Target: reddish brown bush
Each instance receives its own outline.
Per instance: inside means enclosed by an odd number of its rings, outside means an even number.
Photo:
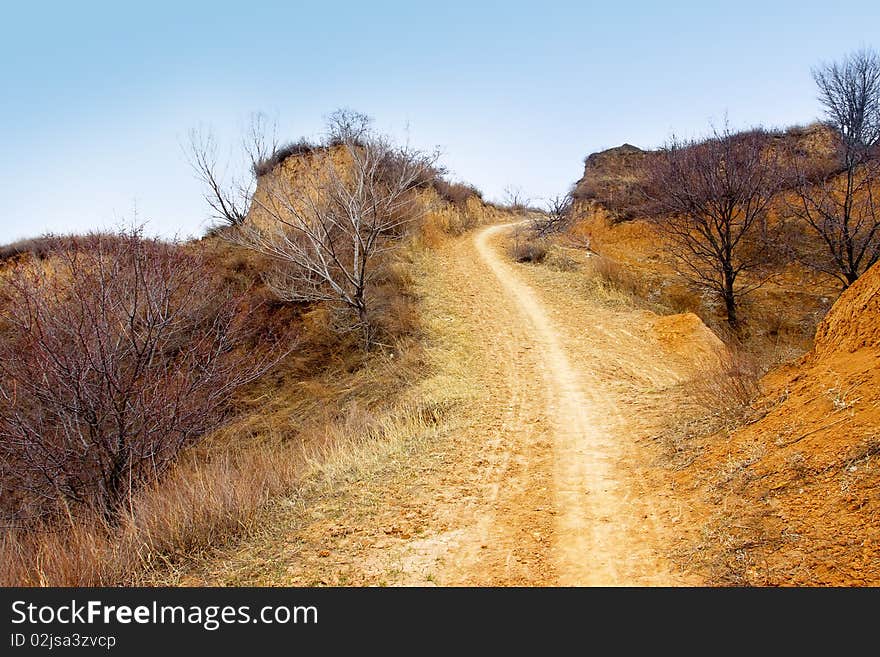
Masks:
[[[130,502],[133,489],[161,475],[181,450],[221,422],[232,392],[267,369],[270,359],[245,348],[248,332],[237,309],[241,300],[216,285],[200,253],[176,245],[147,239],[135,231],[116,235],[95,235],[58,241],[45,261],[23,262],[8,275],[0,294],[0,482],[3,514],[13,522],[82,507],[95,507],[110,521]]]
[[[437,174],[433,181],[433,185],[436,191],[441,198],[461,210],[466,210],[467,202],[470,198],[482,199],[482,193],[476,188],[467,184],[450,182]]]
[[[24,239],[0,246],[0,261],[9,260],[25,254],[30,254],[40,259],[45,258],[52,247],[57,244],[59,239],[64,239],[49,235],[40,237]]]

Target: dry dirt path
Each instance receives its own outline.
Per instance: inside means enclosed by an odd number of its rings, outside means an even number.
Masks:
[[[610,308],[567,286],[582,281],[582,275],[511,263],[498,244],[509,226],[492,226],[458,240],[431,256],[421,273],[424,319],[434,373],[417,394],[445,403],[454,400],[451,411],[433,429],[419,437],[395,435],[381,457],[365,465],[355,452],[350,461],[358,463],[313,498],[290,502],[290,509],[268,522],[265,531],[177,581],[191,584],[584,585],[661,585],[697,583],[674,569],[667,557],[672,544],[689,531],[681,520],[686,511],[656,475],[657,452],[649,437],[653,419],[668,413],[663,392],[685,378],[649,330],[650,314],[630,308]]]
[[[580,372],[573,367],[563,344],[564,338],[534,289],[522,280],[489,241],[509,226],[493,226],[480,232],[475,239],[475,247],[481,259],[502,284],[505,294],[512,298],[525,321],[515,335],[524,348],[539,354],[537,366],[545,383],[543,399],[536,400],[551,427],[552,485],[555,514],[552,554],[557,584],[564,585],[670,584],[675,582],[660,554],[663,547],[645,521],[649,514],[639,512],[646,509],[655,515],[649,500],[632,501],[638,493],[638,484],[621,466],[626,438],[617,434],[620,430],[619,410],[612,395],[605,394],[595,376]],[[535,372],[522,372],[521,376],[532,378]]]

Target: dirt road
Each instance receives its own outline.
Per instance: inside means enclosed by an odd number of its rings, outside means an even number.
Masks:
[[[649,313],[628,307],[612,308],[582,292],[583,275],[512,263],[498,245],[509,226],[491,226],[445,247],[423,266],[420,289],[433,374],[416,394],[455,407],[428,435],[391,437],[386,456],[341,478],[318,497],[295,504],[296,510],[278,517],[265,533],[183,581],[196,584],[581,585],[659,585],[695,583],[672,568],[666,554],[683,526],[674,495],[658,486],[652,474],[653,448],[649,440],[652,418],[663,413],[651,403],[685,376],[651,333]]]
[[[658,553],[655,537],[641,510],[653,511],[646,499],[635,505],[636,484],[620,466],[627,438],[618,434],[624,430],[613,396],[603,393],[601,383],[593,373],[574,370],[563,344],[564,338],[537,295],[490,244],[490,239],[509,226],[494,226],[480,232],[475,239],[476,250],[517,306],[525,321],[516,336],[526,348],[541,354],[538,365],[546,385],[542,412],[552,427],[553,497],[555,516],[552,556],[558,585],[670,584],[674,581]],[[636,509],[647,504],[648,509]]]

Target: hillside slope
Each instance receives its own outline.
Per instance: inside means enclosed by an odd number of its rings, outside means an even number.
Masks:
[[[796,363],[765,377],[764,416],[721,441],[710,439],[704,455],[682,474],[682,482],[697,483],[706,498],[721,504],[703,548],[712,555],[723,579],[752,584],[880,585],[880,431],[880,265],[876,265],[840,297],[817,329],[814,349]]]
[[[645,184],[646,171],[658,152],[625,145],[593,154],[586,158],[583,176],[574,184],[572,213],[567,235],[627,271],[639,296],[666,306],[675,312],[692,311],[717,332],[726,332],[724,307],[720,300],[679,273],[688,271],[661,226],[665,218],[640,190]],[[804,268],[783,248],[772,268],[772,276],[768,279],[743,272],[738,279],[740,287],[752,289],[742,300],[739,310],[750,349],[772,351],[767,362],[780,362],[800,355],[810,348],[817,324],[841,290],[834,277]],[[808,153],[810,162],[820,171],[833,168],[834,136],[825,126],[815,124],[807,127],[765,133],[765,150],[778,153],[783,164],[794,153]],[[769,210],[769,222],[785,222],[785,230],[797,238],[798,248],[806,253],[824,253],[824,246],[811,229],[791,219],[789,211],[781,196]]]

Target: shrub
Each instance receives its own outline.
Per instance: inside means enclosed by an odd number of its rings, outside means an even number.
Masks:
[[[547,255],[548,250],[546,246],[542,241],[530,240],[518,240],[514,242],[512,249],[512,257],[516,262],[525,263],[539,263],[543,262]]]
[[[439,176],[433,180],[433,185],[440,198],[462,211],[466,210],[467,202],[470,198],[482,199],[482,192],[473,186],[461,183],[450,182]]]
[[[12,259],[24,254],[31,254],[39,259],[45,258],[54,245],[65,238],[57,237],[50,234],[41,237],[24,239],[8,244],[0,246],[0,262]]]
[[[270,156],[254,163],[253,166],[254,173],[257,177],[261,177],[269,173],[291,156],[309,154],[320,147],[304,138],[300,140],[286,144],[274,150]]]
[[[0,481],[3,503],[1,510],[12,521],[67,512],[74,506],[95,507],[111,523],[137,487],[162,475],[182,449],[222,422],[231,394],[267,369],[270,357],[245,348],[248,332],[238,308],[242,300],[217,287],[198,251],[142,237],[137,230],[117,235],[94,235],[55,241],[45,262],[25,262],[12,271],[0,293],[0,323],[4,335],[0,345]]]
[[[759,392],[759,381],[764,371],[757,359],[734,344],[729,344],[725,351],[719,355],[720,363],[718,367],[708,364],[702,376],[694,381],[693,395],[698,404],[710,414],[722,420],[726,425],[733,426],[739,425],[748,412],[752,401],[756,398]]]
[[[634,296],[642,296],[643,289],[643,285],[639,278],[624,268],[617,262],[609,258],[597,255],[590,258],[590,269],[593,275],[611,287],[621,292]]]
[[[270,266],[264,277],[266,285],[279,300],[289,303],[329,302],[343,310],[349,321],[338,324],[340,332],[359,332],[364,352],[372,348],[377,328],[370,305],[373,279],[376,267],[386,254],[400,245],[407,231],[419,221],[425,208],[413,190],[434,176],[436,156],[395,144],[380,135],[359,128],[355,118],[339,128],[332,125],[332,134],[348,135],[338,151],[325,150],[315,154],[310,165],[294,181],[286,176],[276,176],[266,181],[265,191],[272,202],[260,206],[264,214],[261,222],[244,222],[226,236],[230,241],[265,257]]]

